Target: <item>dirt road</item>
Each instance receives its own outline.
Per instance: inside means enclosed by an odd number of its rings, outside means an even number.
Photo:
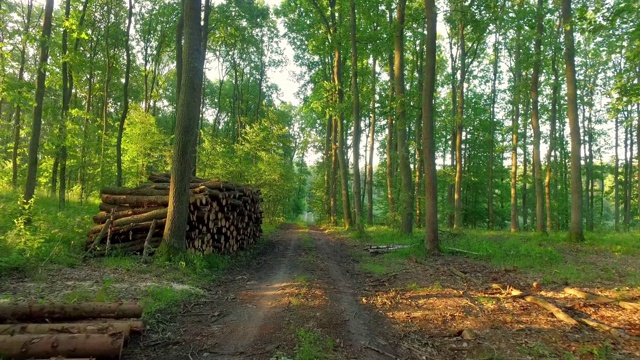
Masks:
[[[346,246],[318,230],[309,230],[290,225],[282,228],[274,235],[253,264],[233,271],[209,291],[207,298],[182,311],[183,315],[172,324],[166,324],[165,329],[172,334],[173,341],[156,345],[142,342],[142,347],[133,350],[127,357],[133,359],[268,359],[313,358],[326,357],[340,359],[372,359],[407,358],[397,349],[391,327],[384,318],[362,303],[362,277],[349,255]]]

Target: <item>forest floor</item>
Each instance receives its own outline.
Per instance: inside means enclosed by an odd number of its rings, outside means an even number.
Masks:
[[[129,345],[124,353],[126,359],[442,359],[640,359],[640,311],[623,309],[615,303],[599,304],[567,294],[562,290],[567,285],[592,293],[636,303],[640,301],[640,287],[626,286],[620,269],[638,269],[637,256],[616,256],[603,252],[587,255],[567,250],[562,261],[591,262],[606,269],[610,261],[616,261],[612,276],[602,281],[550,281],[550,275],[458,256],[446,255],[433,258],[418,256],[396,257],[394,253],[372,256],[364,249],[365,240],[356,240],[340,233],[294,225],[283,225],[242,261],[231,266],[216,280],[187,281],[174,271],[161,273],[133,262],[122,262],[107,267],[90,262],[77,267],[44,272],[36,276],[15,275],[0,281],[0,299],[61,299],[67,301],[98,300],[141,300],[145,306],[148,331]],[[513,294],[514,288],[554,303],[575,318],[588,318],[615,328],[617,332],[600,331],[583,325],[571,327],[556,319],[551,313]]]

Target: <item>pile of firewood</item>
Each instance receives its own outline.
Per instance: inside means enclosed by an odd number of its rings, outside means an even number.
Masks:
[[[231,253],[255,243],[261,236],[262,213],[260,191],[249,187],[216,180],[207,180],[194,178],[190,185],[189,211],[186,238],[188,252],[207,254],[214,252],[221,253]],[[149,178],[150,182],[133,189],[127,188],[105,188],[101,190],[100,213],[92,218],[97,225],[90,230],[86,244],[88,249],[106,254],[112,251],[147,254],[154,251],[161,242],[168,210],[170,178],[168,174],[152,174]]]
[[[0,304],[0,359],[41,359],[58,358],[77,359],[81,358],[120,359],[123,348],[132,333],[142,333],[144,325],[139,319],[142,315],[142,307],[134,303],[91,303],[69,304],[43,303],[23,303],[21,304]],[[94,319],[90,322],[68,322],[88,319]]]

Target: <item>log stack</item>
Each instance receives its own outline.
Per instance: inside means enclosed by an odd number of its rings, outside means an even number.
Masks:
[[[262,215],[260,190],[223,181],[194,178],[191,182],[186,238],[187,250],[192,253],[209,254],[213,252],[228,254],[244,248],[256,242],[261,236]],[[160,244],[166,221],[169,199],[169,174],[152,174],[149,178],[150,182],[133,189],[129,188],[105,188],[101,190],[101,198],[102,202],[99,206],[100,213],[92,218],[96,224],[89,232],[87,242],[87,249],[92,250],[116,251],[130,253],[152,252]]]
[[[140,318],[142,314],[142,307],[136,303],[82,303],[78,304],[40,303],[6,304],[0,304],[0,359],[43,359],[55,358],[78,359],[82,358],[101,359],[120,359],[123,348],[132,333],[142,333],[144,326]],[[57,322],[60,321],[77,321],[79,320],[91,322]]]

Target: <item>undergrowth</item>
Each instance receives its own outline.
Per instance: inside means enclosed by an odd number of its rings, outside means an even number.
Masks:
[[[15,272],[28,272],[40,269],[47,265],[70,267],[80,264],[87,230],[92,225],[91,216],[96,207],[94,203],[82,205],[70,201],[63,209],[59,210],[57,200],[45,197],[36,197],[27,205],[22,205],[22,198],[14,192],[8,191],[0,191],[0,246],[0,276]]]
[[[582,284],[597,281],[609,281],[631,286],[640,286],[640,266],[632,260],[640,254],[640,244],[635,233],[587,233],[587,240],[582,243],[568,242],[566,233],[539,234],[531,232],[523,232],[515,234],[498,231],[466,230],[460,233],[441,232],[440,249],[442,253],[457,256],[463,256],[487,262],[497,267],[515,268],[540,274],[545,282],[568,284]],[[418,229],[413,235],[403,235],[397,231],[384,226],[367,227],[365,233],[349,232],[336,228],[329,228],[328,231],[349,237],[360,245],[410,245],[410,247],[375,256],[371,256],[361,251],[357,251],[361,266],[365,271],[377,275],[386,275],[400,271],[409,259],[416,262],[425,261],[424,232]]]

